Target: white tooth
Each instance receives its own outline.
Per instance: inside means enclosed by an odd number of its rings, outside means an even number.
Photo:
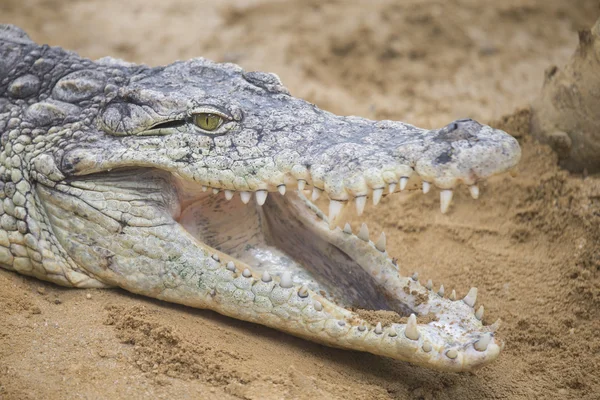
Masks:
[[[236,269],[235,265],[233,261],[229,261],[226,265],[226,268],[231,271],[234,272]]]
[[[255,192],[255,196],[256,198],[257,204],[261,206],[264,205],[265,202],[267,198],[268,192],[265,190],[260,190]]]
[[[479,197],[479,188],[477,185],[473,185],[469,187],[469,189],[470,193],[473,199],[478,199]]]
[[[441,285],[439,290],[438,293],[439,296],[442,297],[444,296],[444,287],[445,286]]]
[[[375,242],[375,246],[379,251],[384,252],[386,251],[386,237],[384,232],[382,231],[380,236],[376,243]]]
[[[219,189],[215,188],[212,189],[213,194],[215,194],[215,195],[219,193]]]
[[[279,185],[278,188],[278,190],[281,195],[285,195],[286,191],[286,186],[284,185]]]
[[[241,199],[244,204],[248,204],[251,198],[251,193],[249,192],[241,192],[240,195]]]
[[[247,268],[242,272],[243,277],[250,278],[252,275],[251,271]]]
[[[288,271],[284,271],[281,276],[280,281],[280,286],[283,288],[291,288],[293,285],[292,277],[290,272]]]
[[[205,192],[207,191],[208,187],[204,185],[202,185],[202,191]]]
[[[357,329],[361,332],[364,332],[366,329],[366,327],[361,325],[360,327],[359,325]]]
[[[321,190],[315,187],[313,187],[311,198],[313,202],[317,200],[320,196],[321,194]]]
[[[453,359],[457,358],[458,354],[457,350],[453,349],[451,349],[446,352],[446,356],[451,359]]]
[[[483,305],[478,308],[479,309],[475,312],[475,316],[478,320],[482,320],[482,319],[484,315],[484,307]]]
[[[329,207],[329,221],[330,229],[332,229],[336,227],[335,223],[344,206],[344,202],[339,201],[335,200],[330,200]]]
[[[378,334],[382,334],[383,331],[382,328],[381,322],[378,322],[374,330],[375,333]]]
[[[308,295],[308,289],[306,285],[304,285],[299,289],[298,293],[298,296],[302,298],[306,298]]]
[[[426,288],[429,290],[432,290],[433,286],[432,280],[430,279],[429,279],[426,284]]]
[[[323,307],[321,303],[317,300],[314,300],[313,302],[313,306],[316,311],[322,311]]]
[[[355,198],[355,203],[356,207],[357,215],[360,216],[363,214],[367,199],[366,196],[360,196]]]
[[[428,342],[424,342],[422,346],[423,351],[427,353],[431,351],[432,349],[432,345]]]
[[[366,242],[369,242],[369,233],[367,225],[364,222],[361,227],[357,236],[358,236],[358,238]]]
[[[377,205],[380,201],[383,193],[383,188],[373,189],[373,205]]]
[[[388,336],[391,337],[395,337],[397,336],[397,332],[393,329],[390,329],[388,332]]]
[[[412,280],[417,281],[418,281],[418,272],[414,272],[416,273],[413,273],[412,278],[411,276]]]
[[[465,304],[469,305],[470,307],[474,307],[477,297],[477,289],[478,288],[474,287],[470,289],[470,290],[463,300]]]
[[[411,314],[408,320],[405,331],[405,336],[409,339],[414,340],[418,340],[420,336],[417,326],[416,318],[415,313]]]
[[[401,177],[400,182],[400,190],[402,191],[406,189],[407,184],[409,180],[409,178],[407,177]]]
[[[491,340],[491,334],[489,333],[484,333],[479,340],[474,343],[474,348],[478,351],[482,352],[486,350]]]
[[[299,191],[303,191],[305,189],[306,181],[304,180],[298,180],[297,185],[298,183],[298,189]]]
[[[352,234],[352,229],[350,224],[348,223],[346,223],[343,230],[344,232],[344,233],[348,234]]]
[[[212,255],[212,258],[216,261],[220,261],[220,259],[219,255],[215,253],[215,254]]]
[[[447,212],[450,206],[452,200],[453,194],[453,190],[442,190],[440,193],[440,205],[441,211],[444,215]]]
[[[261,277],[261,280],[266,283],[271,282],[272,280],[272,278],[268,271],[264,271]]]
[[[388,192],[391,194],[395,192],[396,187],[396,183],[390,183],[389,185]]]
[[[422,188],[423,194],[427,194],[430,190],[431,184],[428,182],[423,181],[422,184]]]
[[[456,299],[456,293],[454,289],[453,289],[450,296],[449,297],[449,298],[451,301],[455,301]]]
[[[224,193],[225,193],[225,197],[228,201],[232,199],[234,194],[234,192],[230,190],[225,190]]]

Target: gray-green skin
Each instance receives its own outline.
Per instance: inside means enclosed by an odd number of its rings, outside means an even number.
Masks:
[[[361,204],[367,197],[377,203],[382,194],[432,185],[442,189],[442,210],[447,210],[453,188],[464,182],[477,197],[476,182],[514,167],[520,158],[520,147],[510,135],[470,120],[458,120],[439,130],[424,130],[405,123],[336,116],[290,95],[274,74],[244,71],[234,64],[219,64],[200,58],[156,68],[131,64],[110,58],[92,61],[62,49],[37,45],[15,26],[0,25],[0,266],[61,285],[82,288],[116,286],[151,297],[202,308],[271,327],[332,346],[371,352],[442,370],[465,371],[496,359],[503,345],[494,335],[495,326],[482,325],[483,308],[475,309],[476,288],[463,299],[441,296],[415,278],[401,277],[398,267],[385,250],[385,236],[370,242],[366,225],[358,233],[336,227],[342,218],[337,212],[348,203]],[[405,323],[371,324],[352,311],[351,307],[394,310],[409,317]],[[207,132],[195,125],[193,116],[201,111],[223,115],[225,122],[217,131]],[[313,189],[313,199],[330,200],[329,218],[304,192]],[[433,322],[417,324],[415,316],[436,314]]]

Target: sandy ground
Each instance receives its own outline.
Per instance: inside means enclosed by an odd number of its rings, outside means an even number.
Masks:
[[[262,327],[226,318],[211,312],[167,304],[115,290],[68,290],[0,270],[0,399],[160,398],[327,399],[600,399],[600,176],[576,176],[557,169],[555,154],[528,136],[528,105],[539,92],[545,67],[565,62],[576,46],[577,30],[591,26],[599,13],[598,1],[538,0],[482,1],[477,0],[419,1],[169,1],[150,0],[116,1],[1,0],[0,21],[14,23],[26,29],[36,41],[66,47],[93,58],[109,55],[154,65],[197,56],[237,62],[246,68],[277,72],[293,93],[336,113],[398,119],[426,127],[439,127],[457,117],[472,117],[502,127],[519,138],[524,152],[518,177],[501,176],[483,185],[480,201],[471,200],[465,190],[457,192],[450,214],[441,215],[437,195],[394,195],[366,212],[370,228],[387,233],[390,254],[399,256],[401,269],[465,294],[471,285],[479,286],[479,302],[485,305],[487,324],[501,317],[506,349],[497,362],[474,373],[457,374],[439,373],[373,355],[327,348]]]

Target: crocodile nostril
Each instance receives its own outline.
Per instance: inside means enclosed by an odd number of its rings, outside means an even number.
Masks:
[[[448,125],[447,126],[448,132],[452,132],[456,130],[457,128],[458,130],[458,124],[455,122],[452,123]]]
[[[463,122],[470,122],[474,120],[470,118],[463,118],[465,119],[461,119],[454,121],[458,123]]]

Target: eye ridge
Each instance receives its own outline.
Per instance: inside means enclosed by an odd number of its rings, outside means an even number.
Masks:
[[[222,126],[224,122],[224,118],[220,115],[215,113],[207,112],[201,112],[199,113],[193,114],[192,119],[194,124],[204,131],[211,132],[216,130]]]

